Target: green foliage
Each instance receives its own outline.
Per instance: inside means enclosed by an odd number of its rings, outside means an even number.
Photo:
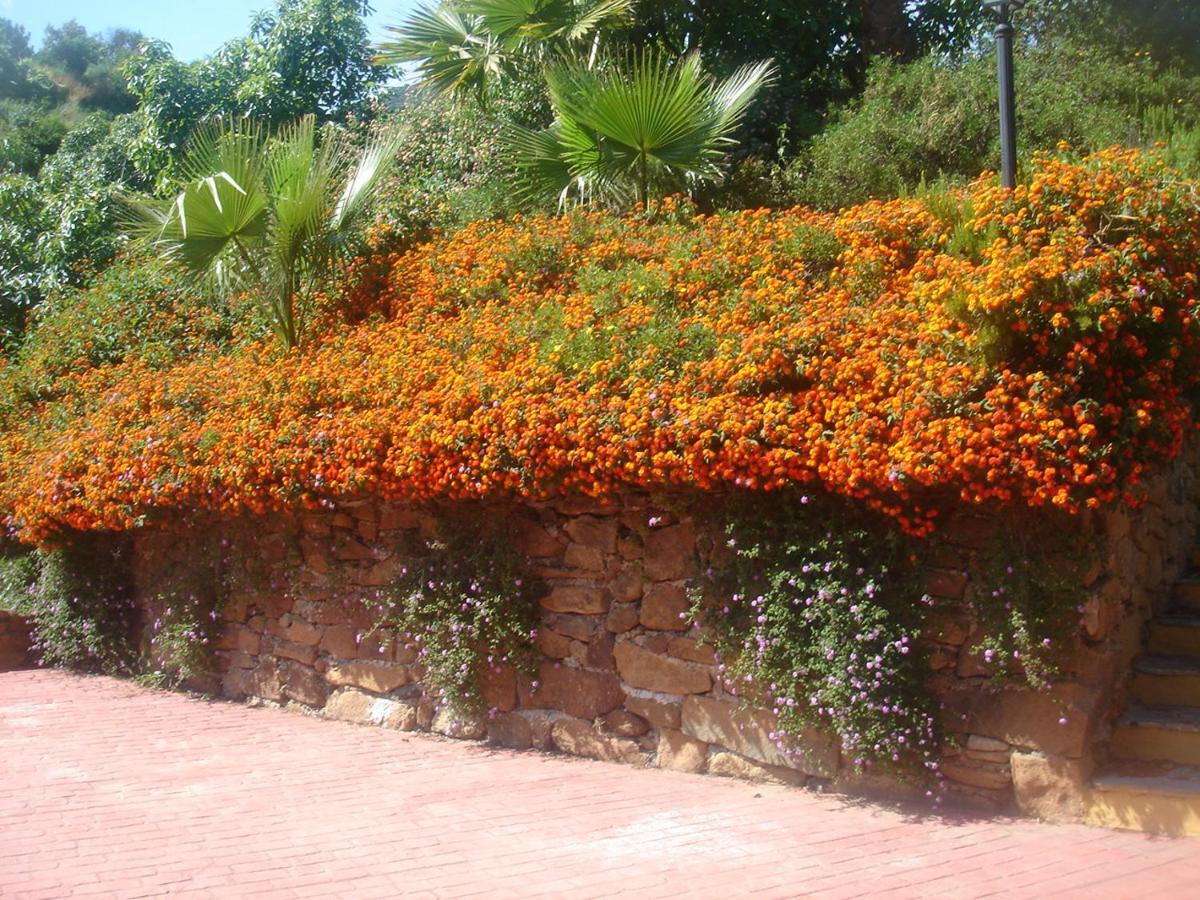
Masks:
[[[36,552],[37,577],[20,611],[32,619],[35,651],[44,665],[73,667],[113,674],[127,674],[134,671],[136,654],[133,647],[134,605],[127,588],[129,541],[102,534],[79,534],[58,549]]]
[[[0,175],[0,277],[0,317],[9,343],[21,330],[26,312],[56,292],[78,285],[115,255],[123,241],[114,224],[121,192],[141,184],[129,159],[130,117],[112,120],[96,112],[65,136],[57,152],[42,166],[39,179]]]
[[[164,368],[187,358],[227,347],[238,338],[237,323],[246,317],[241,307],[205,303],[173,267],[138,255],[126,255],[107,268],[86,288],[73,293],[55,295],[35,311],[31,330],[14,356],[15,365],[5,372],[9,396],[0,395],[0,410],[13,402],[38,402],[58,396],[60,380],[69,375],[136,359],[154,368]]]
[[[772,66],[765,62],[742,67],[720,83],[706,73],[696,52],[676,61],[651,50],[592,66],[579,61],[556,64],[545,72],[556,120],[541,131],[513,127],[508,140],[525,190],[530,194],[555,196],[561,204],[598,199],[647,205],[652,186],[660,193],[719,177],[722,155],[733,143],[732,135],[758,91],[771,80]]]
[[[771,735],[782,752],[789,752],[793,740],[812,727],[836,734],[846,757],[859,768],[878,762],[890,767],[917,766],[936,772],[935,756],[940,740],[924,681],[925,663],[918,643],[929,598],[920,599],[912,552],[895,529],[858,515],[829,497],[788,494],[768,497],[749,495],[732,498],[718,517],[728,543],[714,548],[712,564],[718,571],[693,593],[692,617],[709,629],[721,659],[718,669],[725,689],[778,714],[779,732]]]
[[[626,21],[634,0],[445,0],[437,6],[419,6],[402,26],[388,28],[396,37],[379,45],[379,61],[389,64],[417,63],[416,71],[422,85],[439,91],[473,95],[486,102],[494,91],[528,74],[529,64],[574,57],[587,47],[595,54],[602,33]]]
[[[269,138],[259,123],[234,119],[197,130],[181,163],[178,193],[168,201],[148,196],[131,200],[131,233],[165,258],[180,263],[228,297],[247,289],[260,299],[275,331],[286,350],[299,345],[314,294],[353,251],[357,230],[372,208],[374,188],[396,154],[397,137],[384,133],[358,151],[343,132],[329,130],[318,145],[315,117],[308,115]]]
[[[1078,527],[1062,517],[1044,516],[1039,519],[1027,514],[1001,519],[989,546],[977,561],[970,606],[983,637],[971,648],[996,683],[1015,679],[1039,689],[1048,687],[1060,673],[1059,660],[1070,647],[1069,638],[1078,630],[1079,616],[1088,597],[1083,578],[1096,553],[1096,547],[1080,543]]]
[[[795,199],[829,209],[869,199],[892,197],[914,188],[923,180],[974,178],[981,170],[995,166],[999,156],[995,106],[994,57],[985,54],[956,62],[934,55],[905,66],[883,61],[873,67],[863,96],[837,115],[795,164],[789,180],[797,186]],[[1019,136],[1022,154],[1067,142],[1080,152],[1162,139],[1167,126],[1172,133],[1200,126],[1200,79],[1160,70],[1147,56],[1114,55],[1104,49],[1061,40],[1024,49],[1017,58]]]
[[[172,559],[168,565],[156,567],[146,578],[142,588],[151,616],[144,634],[143,658],[138,678],[144,683],[163,687],[198,686],[214,672],[213,646],[221,626],[218,610],[227,593],[222,562],[222,546],[218,540],[210,537],[191,543],[184,559]]]
[[[695,4],[689,0],[657,0],[639,3],[630,37],[633,43],[651,42],[677,54],[699,46],[710,68],[718,75],[726,75],[747,64],[770,57],[780,68],[778,84],[751,111],[738,136],[749,151],[770,159],[792,142],[809,138],[822,127],[824,109],[854,96],[862,87],[864,73],[872,60],[891,57],[906,59],[928,52],[943,55],[959,53],[973,45],[987,16],[982,4],[973,0],[919,0],[903,3],[887,0],[848,3],[841,0],[748,0],[738,3]]]
[[[370,6],[363,0],[279,0],[273,10],[255,16],[248,36],[230,41],[211,56],[190,65],[174,59],[167,44],[155,41],[144,42],[124,66],[129,88],[138,101],[139,132],[135,146],[135,159],[142,175],[165,177],[194,127],[205,120],[231,116],[251,116],[273,129],[301,116],[314,115],[320,122],[341,122],[366,113],[379,74],[373,65],[364,17]]]
[[[510,548],[498,518],[486,510],[467,505],[442,517],[441,536],[426,543],[400,571],[384,600],[379,627],[396,629],[404,641],[416,644],[426,683],[438,702],[468,715],[483,712],[482,683],[487,669],[510,665],[526,670],[532,666],[532,648],[538,622],[538,610],[522,577],[521,558]]]
[[[12,555],[0,555],[0,610],[19,612],[26,610],[30,604],[31,594],[37,579],[38,571],[36,558],[31,552]]]
[[[522,205],[512,189],[510,168],[501,135],[510,124],[543,127],[549,120],[549,110],[541,83],[526,80],[494,90],[486,107],[433,92],[406,91],[401,107],[388,117],[385,126],[396,131],[399,147],[395,162],[379,189],[379,218],[399,242],[423,238],[435,230],[451,230],[472,221],[514,214]]]

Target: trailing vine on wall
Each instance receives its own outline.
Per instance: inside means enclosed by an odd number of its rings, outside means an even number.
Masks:
[[[439,534],[426,540],[398,572],[389,590],[384,592],[379,628],[395,629],[400,639],[416,647],[424,682],[437,703],[465,715],[485,712],[483,685],[488,670],[510,665],[527,670],[532,668],[533,642],[537,633],[538,609],[523,571],[523,559],[512,547],[501,530],[502,523],[488,510],[473,504],[446,511],[439,521]]]

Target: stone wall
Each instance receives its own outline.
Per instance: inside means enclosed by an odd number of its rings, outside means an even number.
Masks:
[[[768,736],[775,726],[768,711],[744,709],[721,689],[713,652],[686,623],[686,584],[697,572],[706,538],[689,514],[654,508],[644,496],[602,502],[577,499],[535,506],[489,508],[485,514],[503,520],[543,588],[537,646],[542,657],[533,678],[502,666],[491,672],[485,695],[490,714],[477,720],[456,719],[434,705],[422,687],[416,651],[385,632],[372,630],[372,609],[416,539],[437,532],[437,511],[359,500],[298,516],[276,515],[201,526],[180,533],[146,532],[138,535],[135,568],[145,596],[156,571],[178,565],[200,532],[223,543],[231,592],[221,609],[215,688],[228,697],[292,705],[335,719],[491,741],[509,747],[555,750],[609,761],[796,784],[821,783],[861,790],[873,785],[847,773],[833,738],[814,732],[803,737],[797,754],[783,755]],[[1085,575],[1089,593],[1063,681],[1047,692],[996,687],[971,649],[980,635],[969,608],[973,568],[994,524],[986,518],[964,514],[951,523],[926,582],[936,606],[927,639],[932,646],[930,687],[944,706],[946,730],[955,739],[942,764],[950,791],[998,806],[1016,804],[1038,814],[1068,819],[1123,697],[1122,690],[1152,602],[1179,575],[1191,546],[1196,516],[1194,453],[1147,486],[1147,500],[1140,512],[1097,514],[1078,523],[1104,550]]]
[[[30,626],[28,621],[23,617],[10,611],[0,610],[0,672],[29,667],[33,661]]]

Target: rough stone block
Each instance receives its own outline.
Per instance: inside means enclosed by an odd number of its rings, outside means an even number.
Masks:
[[[532,729],[529,721],[519,713],[510,712],[495,716],[487,722],[487,738],[489,742],[513,749],[529,749],[533,743]]]
[[[614,654],[618,671],[625,682],[636,688],[668,694],[692,694],[705,693],[711,689],[712,679],[708,670],[692,663],[660,655],[642,647],[628,639],[615,645]]]
[[[535,640],[536,647],[547,657],[560,660],[567,659],[571,654],[571,639],[557,632],[544,628],[540,628]]]
[[[616,709],[606,715],[603,720],[605,728],[611,733],[625,737],[639,737],[650,730],[650,726],[646,719],[624,709]]]
[[[682,698],[657,696],[642,692],[628,694],[624,703],[625,709],[645,719],[657,728],[680,729],[682,716]]]
[[[1093,769],[1090,761],[1069,759],[1037,753],[1017,752],[1011,756],[1011,771],[1015,797],[1018,807],[1024,812],[1052,822],[1078,822],[1083,815],[1085,799]]]
[[[681,585],[669,583],[659,583],[652,586],[645,594],[641,602],[640,621],[645,628],[653,630],[682,631],[689,629],[690,623],[685,619],[689,605],[686,592]]]
[[[379,697],[351,688],[345,688],[334,693],[325,704],[324,715],[330,718],[359,724],[379,726],[404,731],[412,731],[417,729],[417,712],[414,704]]]
[[[315,662],[319,652],[315,646],[300,644],[285,640],[275,640],[270,648],[270,652],[278,658],[295,661],[307,666],[311,666]]]
[[[635,564],[625,564],[611,580],[611,588],[614,599],[619,603],[632,603],[642,597],[645,583],[644,575],[640,566]]]
[[[1012,775],[1008,766],[993,763],[977,762],[960,758],[942,761],[941,771],[950,780],[976,788],[995,791],[1008,789],[1012,784]]]
[[[707,761],[708,744],[689,737],[678,731],[667,729],[659,730],[655,764],[661,768],[687,772],[699,772],[703,770]]]
[[[573,541],[586,547],[592,548],[603,553],[615,553],[617,548],[618,520],[610,517],[601,518],[586,515],[571,519],[565,525],[565,530]]]
[[[385,663],[355,662],[345,662],[330,665],[324,677],[331,685],[358,687],[375,693],[386,694],[412,681],[410,669]]]
[[[360,654],[358,638],[359,631],[356,626],[348,624],[326,626],[319,648],[337,658],[349,660],[357,658]]]
[[[285,672],[284,691],[287,697],[309,706],[318,708],[324,706],[328,695],[328,686],[319,674],[307,666],[289,662],[286,666]]]
[[[1099,693],[1082,685],[1067,682],[1058,684],[1045,691],[1015,688],[1008,688],[988,694],[977,694],[968,698],[967,721],[963,724],[972,732],[995,737],[1019,748],[1039,750],[1045,754],[1075,758],[1082,757],[1089,746],[1097,723]]]
[[[617,634],[627,632],[639,624],[640,616],[638,607],[631,603],[618,603],[613,606],[605,620],[605,627],[610,633]]]
[[[705,665],[716,665],[717,659],[715,648],[701,640],[685,637],[671,637],[668,641],[667,652],[672,656]]]
[[[487,708],[505,712],[511,711],[516,707],[518,698],[517,691],[517,677],[515,668],[507,663],[490,666],[485,676],[482,691],[484,704]]]
[[[562,614],[547,614],[543,621],[544,626],[558,633],[577,640],[585,642],[590,640],[595,632],[598,622],[596,618],[589,616]]]
[[[785,767],[765,765],[731,752],[714,752],[709,758],[707,768],[709,774],[757,782],[796,786],[804,786],[808,779],[803,772]]]
[[[690,522],[653,530],[644,538],[644,563],[647,576],[654,581],[673,581],[687,578],[694,572],[696,548],[694,530]]]
[[[618,762],[635,765],[645,765],[646,759],[635,740],[600,733],[589,723],[577,718],[563,717],[554,722],[551,729],[551,735],[554,745],[561,751],[572,754],[612,762]]]
[[[606,590],[593,586],[557,585],[544,597],[539,600],[541,607],[550,612],[593,615],[606,613],[610,606],[610,596]]]
[[[309,646],[316,646],[320,641],[322,634],[322,629],[291,613],[287,613],[282,616],[271,630],[277,636],[293,643]]]
[[[532,708],[554,709],[582,719],[592,720],[607,713],[621,705],[624,695],[617,677],[613,673],[596,672],[545,662],[539,667],[537,688],[533,688],[527,677],[519,679],[522,706]]]
[[[786,753],[770,735],[779,729],[775,716],[767,710],[742,707],[733,703],[699,697],[686,697],[683,702],[682,731],[693,738],[731,750],[741,755],[770,765],[796,769],[820,777],[833,777],[838,770],[839,753],[833,737],[811,730],[788,740]]]
[[[605,631],[594,637],[587,645],[583,664],[590,668],[610,672],[615,672],[614,642],[613,636]]]
[[[450,737],[469,740],[481,740],[487,735],[487,726],[485,721],[482,717],[463,714],[447,708],[441,708],[435,713],[431,726],[431,731]]]
[[[572,543],[568,546],[564,554],[563,563],[566,568],[582,573],[592,574],[601,572],[604,568],[604,556],[602,552],[594,548]]]

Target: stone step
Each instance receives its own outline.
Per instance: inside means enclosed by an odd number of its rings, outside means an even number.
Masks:
[[[1120,762],[1093,777],[1092,789],[1085,801],[1085,822],[1093,825],[1177,836],[1200,836],[1200,767],[1152,762]]]
[[[1140,658],[1135,662],[1134,669],[1133,695],[1136,700],[1144,704],[1155,705],[1200,706],[1200,657],[1154,655]]]
[[[1191,655],[1200,656],[1200,615],[1158,615],[1150,623],[1148,649],[1149,653],[1173,656],[1186,656]]]
[[[1188,765],[1200,765],[1200,707],[1165,705],[1133,705],[1118,722],[1113,734],[1110,751],[1115,759],[1159,760]]]
[[[1174,586],[1173,597],[1173,604],[1175,613],[1187,614],[1200,613],[1200,576],[1188,575],[1178,580]]]

